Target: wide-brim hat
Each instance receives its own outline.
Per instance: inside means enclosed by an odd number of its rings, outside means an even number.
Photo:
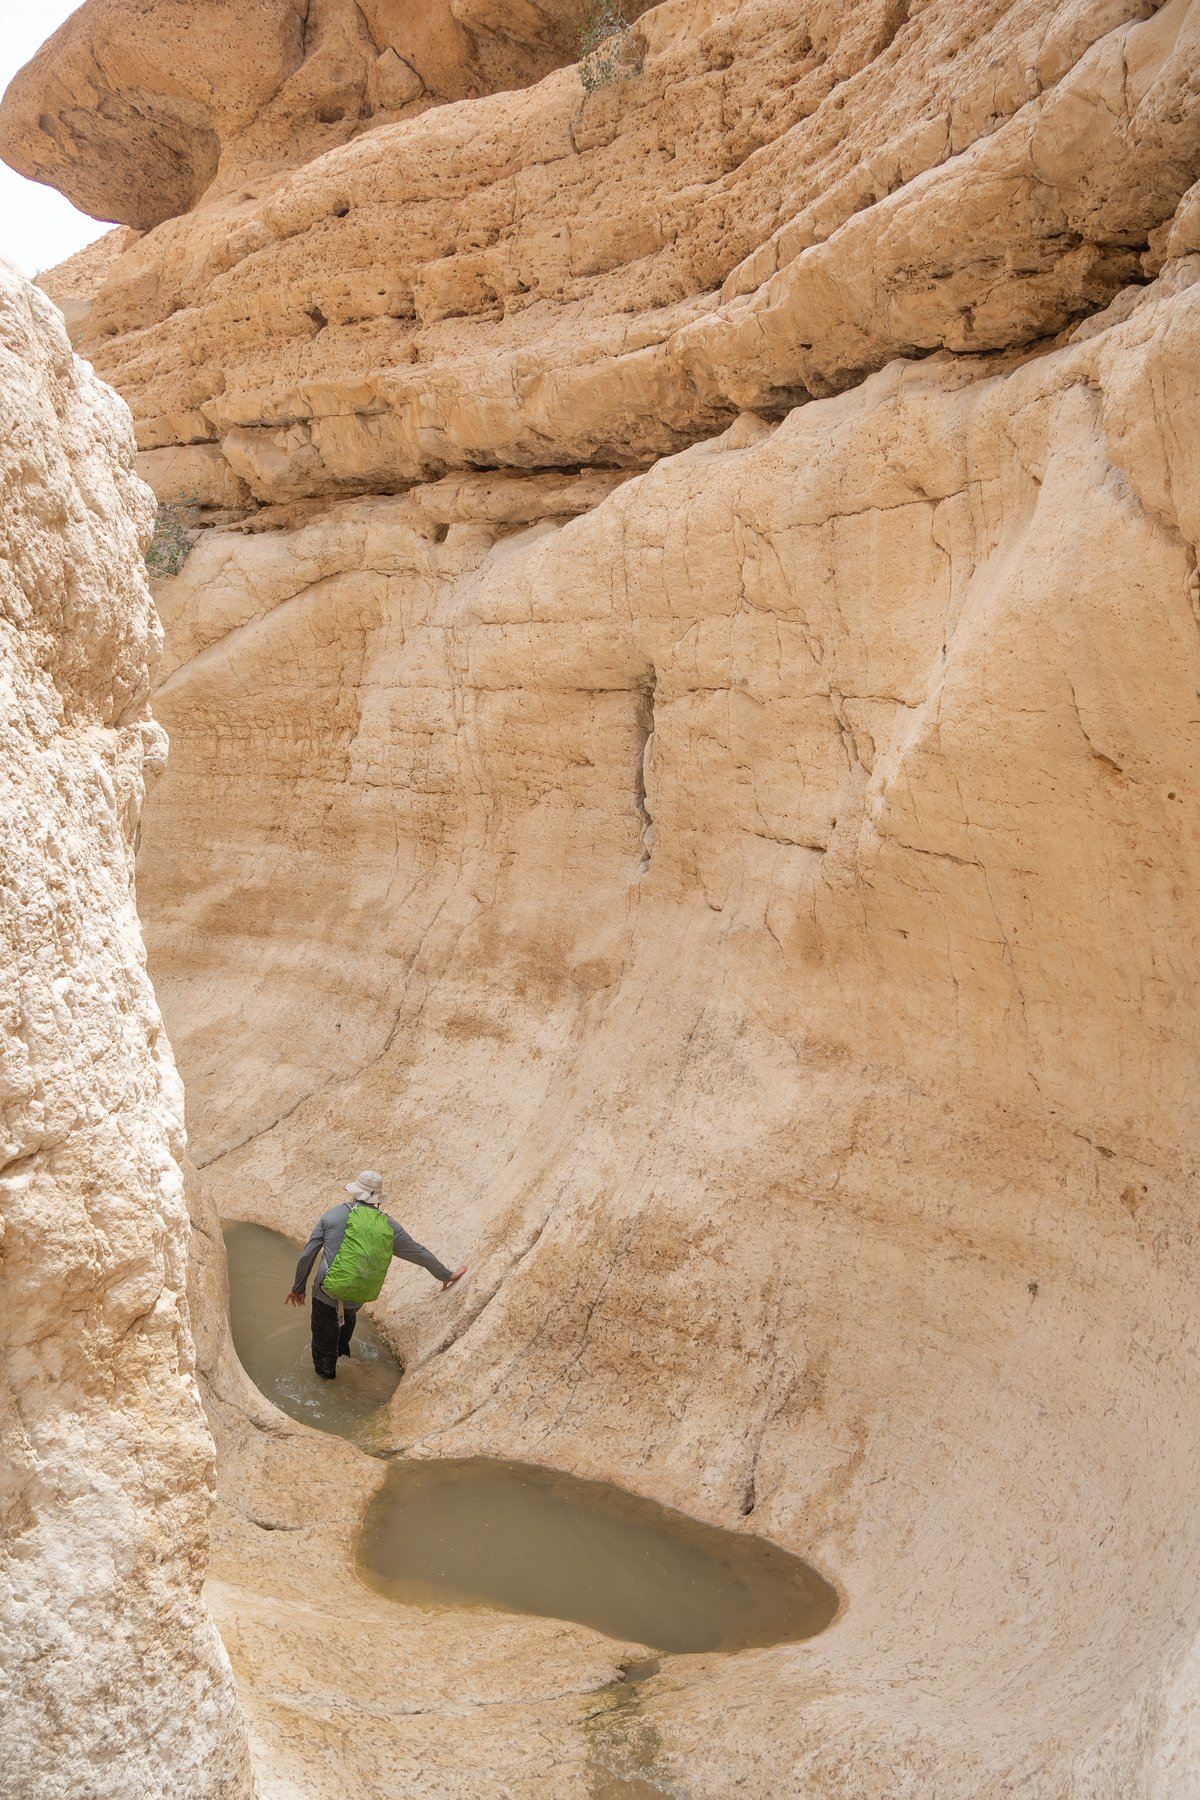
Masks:
[[[358,1200],[377,1203],[382,1194],[382,1180],[380,1174],[372,1170],[361,1171],[354,1180],[345,1184],[345,1190]]]

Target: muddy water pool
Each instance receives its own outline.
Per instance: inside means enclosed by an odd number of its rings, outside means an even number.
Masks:
[[[229,1272],[231,1329],[235,1350],[247,1374],[268,1399],[293,1418],[370,1446],[374,1425],[385,1426],[385,1407],[401,1378],[402,1368],[361,1309],[348,1360],[339,1360],[337,1378],[331,1382],[316,1376],[310,1353],[310,1298],[302,1309],[285,1305],[285,1296],[292,1283],[301,1247],[276,1231],[250,1224],[233,1223],[223,1226]]]
[[[604,1483],[590,1482],[535,1465],[471,1459],[394,1463],[366,1515],[357,1552],[358,1574],[377,1591],[409,1604],[495,1608],[572,1620],[611,1636],[667,1652],[731,1651],[808,1638],[828,1626],[839,1606],[836,1591],[802,1560],[759,1538],[721,1530]]]
[[[367,1510],[356,1551],[357,1574],[373,1590],[407,1605],[514,1612],[574,1621],[617,1639],[667,1653],[728,1652],[809,1638],[827,1627],[838,1609],[838,1593],[807,1563],[762,1539],[709,1526],[639,1495],[536,1465],[485,1459],[395,1460]],[[285,1306],[300,1247],[275,1231],[241,1223],[225,1225],[232,1338],[243,1367],[265,1396],[291,1416],[383,1454],[388,1453],[388,1405],[403,1369],[361,1311],[349,1361],[340,1361],[333,1383],[316,1376],[309,1349],[309,1310]],[[653,1661],[629,1668],[629,1682],[656,1671]]]

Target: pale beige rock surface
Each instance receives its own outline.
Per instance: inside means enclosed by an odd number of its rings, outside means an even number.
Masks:
[[[133,892],[133,848],[147,775],[160,768],[166,741],[148,714],[149,674],[161,639],[140,557],[153,501],[135,474],[127,409],[72,354],[59,316],[7,263],[0,267],[0,675],[5,727],[0,759],[2,862],[0,1265],[3,1269],[0,1516],[0,1792],[17,1800],[234,1800],[250,1793],[244,1733],[226,1656],[201,1599],[212,1491],[212,1446],[197,1391],[185,1297],[187,1226],[181,1179],[182,1093],[146,970]]]
[[[198,1275],[223,1472],[215,1603],[243,1689],[265,1792],[582,1796],[620,1777],[677,1797],[1174,1800],[1195,1790],[1200,1553],[1195,1525],[1199,1255],[1191,1218],[1196,1159],[1200,267],[1197,6],[1110,1],[789,8],[669,2],[641,18],[642,72],[583,101],[574,73],[393,123],[150,232],[116,256],[76,321],[78,340],[132,403],[148,471],[170,499],[187,478],[222,519],[158,596],[169,640],[155,701],[174,751],[147,813],[140,892],[163,1005],[183,1061],[209,1256]],[[409,1365],[391,1412],[395,1442],[416,1454],[516,1455],[611,1479],[805,1554],[845,1595],[839,1622],[815,1642],[732,1658],[675,1659],[622,1711],[607,1686],[622,1648],[562,1626],[426,1619],[346,1596],[349,1546],[379,1468],[264,1411],[219,1345],[214,1212],[302,1232],[363,1162],[379,1166],[410,1229],[472,1275],[445,1298],[418,1271],[397,1271],[377,1311]]]
[[[887,371],[858,391],[671,459],[578,520],[500,538],[482,523],[433,542],[420,499],[359,501],[277,535],[208,538],[168,595],[180,662],[158,692],[176,754],[151,816],[145,892],[168,1011],[186,1031],[198,1152],[220,1206],[300,1233],[363,1156],[383,1163],[414,1232],[476,1268],[460,1297],[400,1274],[378,1309],[410,1363],[393,1411],[397,1440],[427,1453],[516,1454],[619,1480],[726,1525],[751,1525],[808,1556],[844,1590],[848,1610],[824,1639],[727,1663],[679,1661],[644,1694],[662,1775],[690,1794],[862,1793],[1172,1795],[1153,1773],[1194,1702],[1161,1697],[1195,1635],[1200,1593],[1192,1514],[1195,1255],[1186,1196],[1193,1166],[1195,694],[1200,687],[1193,540],[1171,496],[1192,492],[1185,453],[1152,425],[1156,405],[1184,409],[1194,376],[1199,289],[1148,293],[1129,321],[1004,375],[950,361]]]

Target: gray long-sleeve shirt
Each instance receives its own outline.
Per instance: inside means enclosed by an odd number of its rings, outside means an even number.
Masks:
[[[322,1283],[342,1243],[353,1201],[332,1206],[319,1219],[300,1255],[293,1284],[293,1292],[303,1293],[318,1253],[321,1259],[314,1294],[327,1304],[337,1307],[339,1300],[325,1292]],[[393,1256],[422,1267],[441,1281],[447,1281],[453,1273],[428,1250],[418,1243],[389,1215],[385,1214],[393,1230]],[[351,1311],[356,1310],[356,1304],[342,1301],[342,1305]]]

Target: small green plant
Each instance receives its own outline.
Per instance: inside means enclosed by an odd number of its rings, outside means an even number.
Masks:
[[[185,509],[195,503],[195,496],[186,496],[181,493],[177,503],[161,502],[157,510],[153,536],[144,558],[147,569],[152,578],[179,575],[197,539],[197,533],[189,529],[184,518]]]
[[[623,13],[620,0],[588,0],[579,28],[580,59],[579,66],[580,79],[586,95],[615,81],[628,79],[640,71],[641,63],[632,26]]]

